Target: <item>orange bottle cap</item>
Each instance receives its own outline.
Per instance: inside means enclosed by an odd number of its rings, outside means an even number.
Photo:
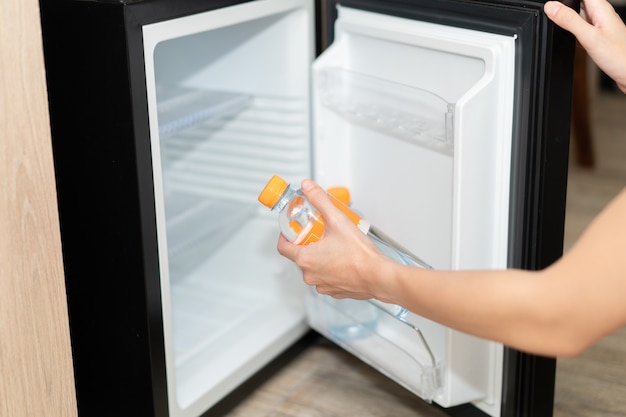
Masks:
[[[258,201],[262,204],[271,209],[275,206],[284,192],[287,188],[288,184],[285,180],[275,174],[269,181],[258,197]]]

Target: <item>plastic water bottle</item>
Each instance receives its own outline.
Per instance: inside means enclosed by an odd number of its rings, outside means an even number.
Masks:
[[[323,237],[325,227],[323,219],[320,214],[310,203],[303,194],[301,190],[292,188],[285,180],[278,176],[273,176],[260,194],[258,198],[261,203],[272,210],[279,212],[279,222],[281,233],[290,241],[296,244],[304,245],[315,242]],[[339,209],[364,233],[371,239],[382,253],[398,263],[430,269],[430,266],[372,225],[348,206],[350,199],[347,189],[338,188],[339,191],[343,191],[341,199],[337,198],[340,194],[336,192],[329,192],[329,196],[334,205]],[[387,311],[403,320],[408,312],[404,307],[386,305]]]

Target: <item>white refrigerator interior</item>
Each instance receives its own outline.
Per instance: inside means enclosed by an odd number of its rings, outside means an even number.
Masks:
[[[506,268],[515,39],[340,7],[333,45],[312,65],[314,53],[313,3],[308,0],[262,0],[144,26],[143,31],[154,173],[170,415],[188,417],[200,415],[305,333],[309,325],[421,397],[446,407],[471,401],[494,417],[499,415],[503,347],[447,329],[412,314],[399,320],[384,305],[366,302],[339,302],[316,295],[302,284],[299,269],[276,253],[277,218],[255,200],[270,176],[277,173],[297,186],[302,178],[313,176],[323,186],[346,185],[352,192],[353,206],[375,225],[437,269]]]

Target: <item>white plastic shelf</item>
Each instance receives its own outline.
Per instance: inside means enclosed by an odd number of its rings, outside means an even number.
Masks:
[[[162,139],[169,137],[182,130],[191,128],[197,125],[210,123],[216,125],[225,121],[249,105],[253,96],[250,95],[226,91],[218,91],[193,89],[177,86],[157,86],[157,107],[159,126],[159,134]]]

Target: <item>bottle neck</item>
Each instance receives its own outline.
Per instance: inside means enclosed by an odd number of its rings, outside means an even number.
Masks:
[[[291,187],[292,186],[287,186],[287,187],[277,202],[272,209],[272,211],[276,211],[281,212],[284,208],[289,202],[298,192]]]

